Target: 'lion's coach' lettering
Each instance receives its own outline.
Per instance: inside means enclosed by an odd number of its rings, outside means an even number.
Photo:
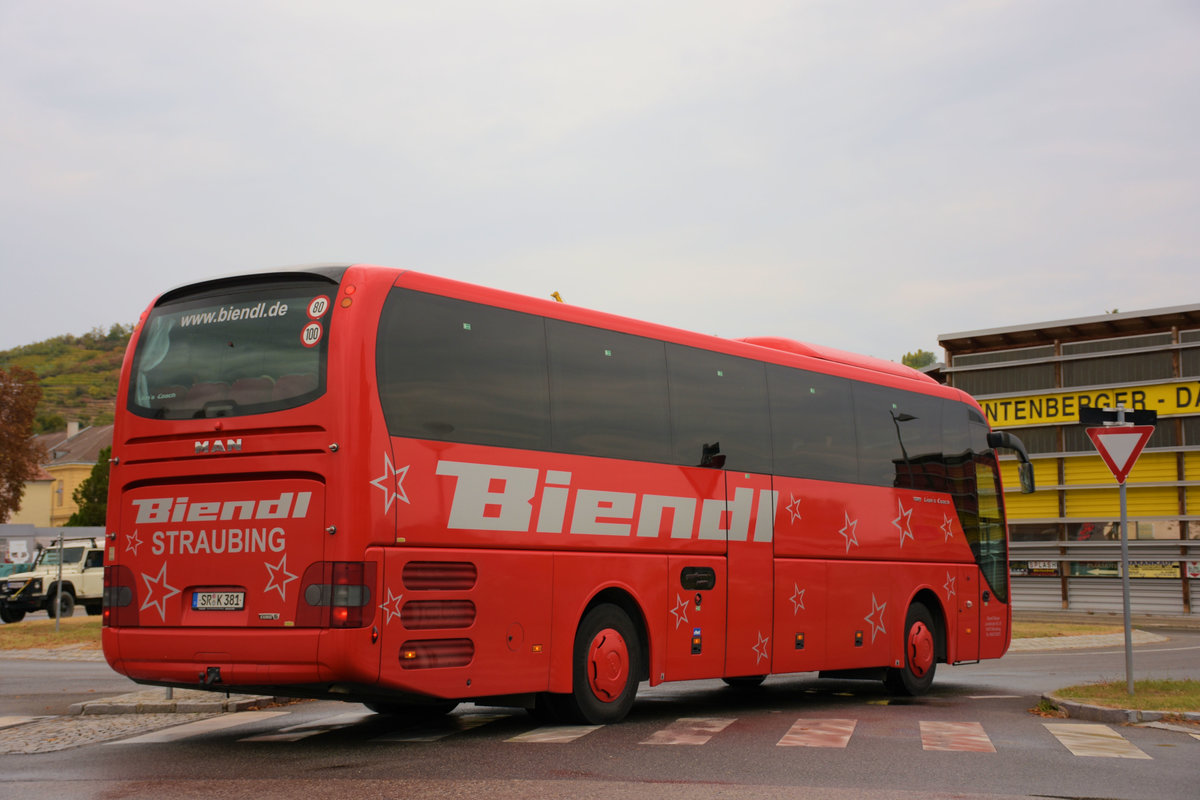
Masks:
[[[548,470],[541,481],[539,469],[452,461],[438,461],[436,474],[456,478],[447,525],[451,529],[528,532],[561,533],[588,535],[653,537],[665,534],[674,539],[693,538],[746,542],[751,536],[751,517],[755,517],[752,541],[770,543],[778,496],[776,491],[737,487],[731,499],[654,495],[596,489],[577,489],[571,485],[571,472]],[[574,506],[566,529],[569,506]]]

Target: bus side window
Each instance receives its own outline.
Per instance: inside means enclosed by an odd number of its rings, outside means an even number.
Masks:
[[[782,475],[830,481],[858,482],[858,461],[851,395],[851,383],[848,379],[779,366],[769,365],[767,373],[774,452],[775,473]]]

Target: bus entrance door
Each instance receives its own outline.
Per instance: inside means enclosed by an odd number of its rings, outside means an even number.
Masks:
[[[979,629],[980,618],[979,607],[979,577],[977,567],[971,566],[958,566],[955,595],[957,617],[955,626],[957,631],[955,662],[978,661],[980,656],[979,645],[980,640]]]
[[[772,671],[773,593],[773,529],[777,501],[770,476],[726,471],[726,508],[719,527],[725,532],[727,543],[728,595],[725,658],[725,677],[766,675]]]

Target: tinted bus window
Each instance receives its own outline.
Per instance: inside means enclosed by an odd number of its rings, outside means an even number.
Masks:
[[[578,454],[648,461],[669,461],[671,453],[668,414],[664,346],[662,342],[616,332],[548,319],[553,449]]]
[[[765,473],[771,472],[771,439],[764,365],[758,362],[676,345],[667,345],[667,356],[670,394],[673,459],[675,463],[693,466],[722,466],[739,471]]]
[[[392,290],[383,311],[377,346],[377,363],[380,397],[391,435],[531,449],[549,449],[549,414],[544,323],[542,318],[494,307],[405,290]]]
[[[842,378],[772,365],[767,366],[775,470],[777,474],[830,481],[856,482],[858,478],[856,435],[852,410],[850,381]]]
[[[940,491],[944,489],[942,443],[942,401],[938,398],[875,385],[855,382],[853,392],[859,454],[859,482],[872,485]]]
[[[277,411],[306,403],[323,393],[332,296],[338,288],[332,282],[316,279],[265,281],[186,294],[166,300],[152,310],[139,337],[130,383],[129,410],[141,416],[169,419],[235,416]]]

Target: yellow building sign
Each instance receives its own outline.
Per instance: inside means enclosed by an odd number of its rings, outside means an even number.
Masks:
[[[1200,414],[1200,381],[1189,381],[1087,390],[1065,391],[1037,395],[996,398],[979,401],[990,424],[998,428],[1078,422],[1080,407],[1106,408],[1123,405],[1130,410],[1154,410],[1161,416],[1187,414]]]

